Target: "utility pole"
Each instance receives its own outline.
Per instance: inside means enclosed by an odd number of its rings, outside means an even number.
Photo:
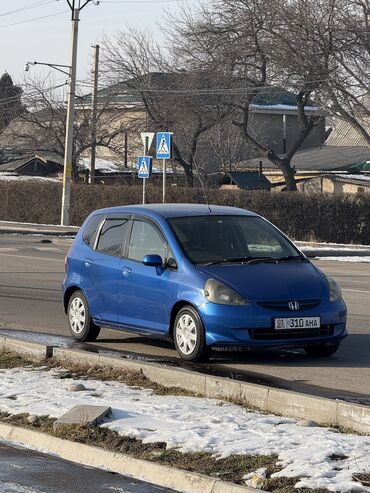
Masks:
[[[87,0],[84,2],[80,0],[66,0],[71,10],[72,16],[72,37],[71,60],[71,64],[68,99],[68,103],[66,125],[65,152],[64,159],[63,189],[62,196],[61,225],[68,226],[70,221],[70,206],[71,184],[72,171],[73,151],[73,137],[74,123],[75,103],[76,81],[77,57],[79,17],[81,10],[93,0]],[[94,4],[98,5],[99,2],[94,1]]]
[[[99,57],[100,47],[97,43],[97,45],[93,46],[94,50],[94,58],[93,79],[92,102],[92,112],[91,116],[92,134],[91,159],[90,176],[89,183],[94,185],[95,179],[96,148],[97,126],[97,106],[98,88],[99,66]]]

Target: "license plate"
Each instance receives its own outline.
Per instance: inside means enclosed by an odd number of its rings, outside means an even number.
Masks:
[[[278,330],[301,329],[305,329],[320,328],[320,317],[293,317],[289,318],[274,318],[275,329]]]

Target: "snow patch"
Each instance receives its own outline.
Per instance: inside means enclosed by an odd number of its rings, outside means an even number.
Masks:
[[[329,256],[327,257],[316,257],[317,260],[328,261],[352,262],[355,262],[370,263],[370,256],[338,256],[340,257],[333,256]]]
[[[364,486],[352,479],[353,473],[370,473],[370,437],[339,433],[328,428],[300,428],[294,419],[248,411],[237,405],[212,399],[155,395],[149,390],[130,387],[118,382],[105,382],[89,380],[58,379],[59,370],[48,371],[40,369],[22,368],[0,371],[0,410],[15,414],[26,412],[41,416],[46,415],[57,418],[78,404],[109,405],[112,409],[112,416],[102,425],[123,435],[139,439],[145,443],[166,442],[168,448],[176,448],[183,452],[206,451],[220,457],[226,457],[232,454],[278,455],[282,471],[275,473],[277,477],[300,477],[299,485],[311,488],[326,488],[332,491],[359,491],[370,492],[370,487]],[[77,393],[66,391],[72,382],[84,384],[87,390]]]

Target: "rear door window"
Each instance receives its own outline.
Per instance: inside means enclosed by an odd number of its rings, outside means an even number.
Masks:
[[[120,219],[116,218],[113,219],[107,218],[101,230],[96,250],[107,255],[118,257],[123,257],[123,249],[130,231],[131,223],[128,218],[124,218]]]

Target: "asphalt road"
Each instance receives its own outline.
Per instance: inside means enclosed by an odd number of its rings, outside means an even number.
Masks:
[[[237,378],[242,377],[254,382],[275,385],[285,388],[338,397],[366,398],[364,402],[370,402],[370,263],[360,263],[329,261],[316,261],[320,268],[337,279],[341,285],[349,311],[349,330],[350,334],[334,357],[327,359],[312,359],[300,351],[269,351],[226,356],[220,355],[208,365],[199,370],[215,371]],[[67,248],[41,242],[39,237],[31,237],[0,235],[0,322],[1,332],[26,330],[28,337],[41,338],[36,333],[48,334],[52,336],[65,336],[57,340],[68,344],[73,344],[68,335],[67,321],[61,306],[60,286],[64,273],[64,258]],[[92,346],[129,352],[151,358],[178,361],[177,354],[171,344],[117,331],[105,330]]]
[[[168,493],[175,491],[157,487],[107,471],[85,467],[50,456],[0,443],[0,492],[5,493],[111,493]]]

